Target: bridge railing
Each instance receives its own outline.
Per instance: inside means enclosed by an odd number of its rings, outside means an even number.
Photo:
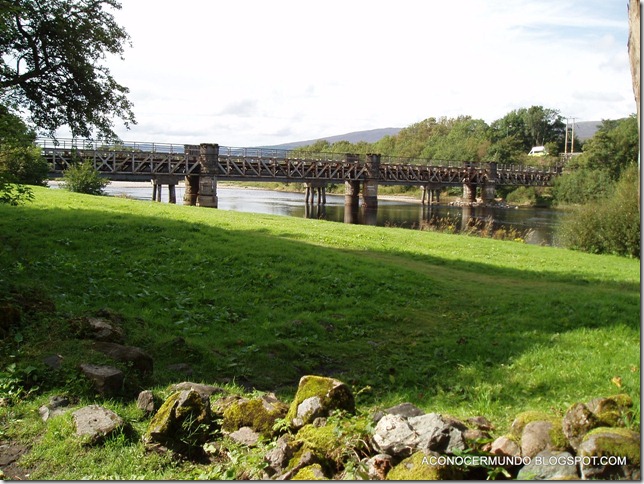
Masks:
[[[44,150],[52,149],[70,151],[119,151],[179,154],[184,154],[184,144],[179,144],[165,143],[124,141],[119,143],[107,143],[102,141],[72,138],[60,138],[56,139],[48,138],[36,138],[36,144]]]

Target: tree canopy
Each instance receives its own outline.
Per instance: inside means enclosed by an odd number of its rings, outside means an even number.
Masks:
[[[0,104],[16,112],[28,111],[32,124],[51,135],[61,126],[68,126],[74,136],[90,138],[96,133],[100,138],[117,139],[113,130],[114,118],[121,118],[126,126],[136,123],[131,104],[127,97],[129,90],[117,82],[103,63],[109,55],[122,57],[125,45],[129,44],[129,36],[106,8],[121,9],[121,4],[114,0],[0,0]]]

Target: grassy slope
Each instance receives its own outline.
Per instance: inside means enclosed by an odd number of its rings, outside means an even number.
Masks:
[[[429,411],[447,412],[462,417],[483,414],[505,429],[517,412],[530,409],[560,412],[572,403],[625,390],[639,404],[640,330],[639,261],[479,238],[222,211],[72,194],[35,188],[36,202],[22,207],[0,207],[0,288],[35,288],[53,299],[58,312],[20,329],[24,342],[19,346],[6,339],[2,352],[22,364],[56,352],[65,356],[64,370],[72,374],[79,359],[93,356],[80,341],[69,337],[66,320],[107,307],[124,315],[129,344],[140,345],[155,357],[154,385],[161,387],[186,377],[165,370],[169,364],[187,362],[195,369],[193,379],[216,384],[227,377],[262,390],[275,390],[286,399],[293,395],[299,376],[312,373],[333,375],[359,388],[372,387],[359,395],[362,404],[382,406],[409,400]],[[610,380],[621,376],[622,387],[619,391]],[[176,337],[186,340],[177,350]]]

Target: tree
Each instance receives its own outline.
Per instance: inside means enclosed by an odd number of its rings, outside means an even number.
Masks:
[[[613,180],[617,180],[625,169],[632,165],[637,165],[639,146],[639,140],[637,120],[636,115],[619,120],[604,120],[600,128],[591,139],[584,144],[582,155],[574,159],[574,165],[590,169],[601,169],[609,172]]]
[[[115,0],[0,0],[0,104],[15,111],[27,110],[34,125],[52,134],[62,126],[67,125],[74,136],[91,137],[96,132],[99,138],[116,139],[116,135],[112,129],[114,117],[121,118],[126,127],[136,122],[132,109],[132,104],[127,98],[128,89],[115,81],[108,68],[100,63],[109,55],[122,57],[125,44],[129,44],[129,36],[105,8],[121,9],[121,5]]]

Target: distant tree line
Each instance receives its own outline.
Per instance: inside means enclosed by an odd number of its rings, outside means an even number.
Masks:
[[[386,136],[374,143],[351,143],[342,141],[331,144],[323,140],[297,150],[303,152],[362,153],[371,152],[388,156],[413,159],[511,163],[554,164],[559,160],[559,153],[564,151],[566,125],[558,111],[539,106],[514,110],[489,125],[481,119],[474,119],[470,116],[428,118],[405,128],[395,135]],[[529,150],[535,146],[546,146],[549,156],[541,158],[528,158]],[[575,143],[581,147],[581,142],[577,139]]]

